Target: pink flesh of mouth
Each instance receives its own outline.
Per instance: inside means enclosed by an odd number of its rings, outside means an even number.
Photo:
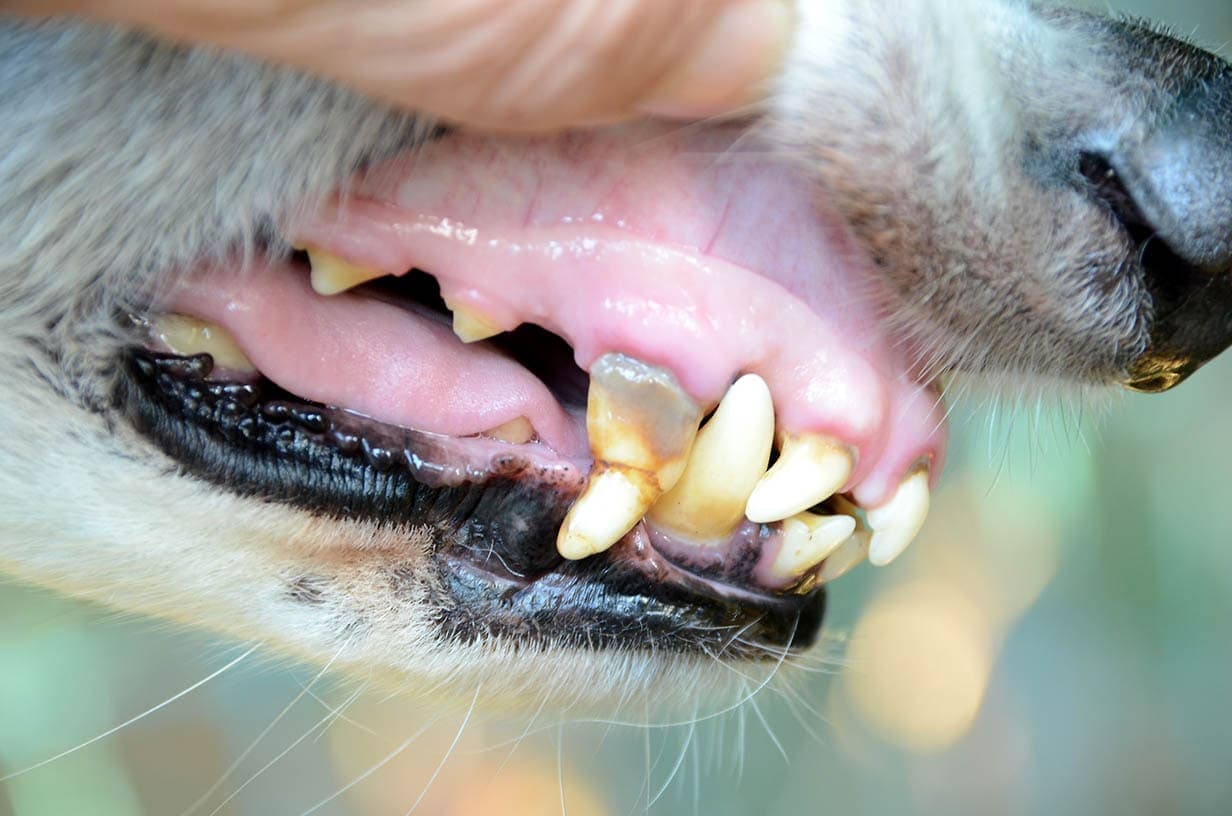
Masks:
[[[736,147],[737,130],[674,133],[641,126],[547,139],[488,139],[454,134],[367,173],[330,205],[288,226],[288,237],[394,275],[419,267],[435,276],[447,301],[468,305],[505,330],[533,322],[566,338],[583,370],[604,353],[618,351],[667,367],[698,402],[713,406],[739,373],[758,373],[770,385],[780,431],[823,433],[859,451],[851,485],[857,500],[871,507],[885,500],[912,465],[929,460],[936,478],[945,444],[944,420],[936,393],[913,380],[901,358],[881,335],[869,291],[875,274],[835,220],[818,210],[815,191],[789,170]],[[479,433],[522,415],[528,417],[542,441],[566,459],[587,457],[584,429],[531,373],[483,344],[464,346],[439,322],[357,294],[324,298],[310,291],[302,271],[277,263],[256,276],[214,270],[195,276],[175,300],[176,308],[227,325],[262,373],[293,393],[405,426],[456,436]]]

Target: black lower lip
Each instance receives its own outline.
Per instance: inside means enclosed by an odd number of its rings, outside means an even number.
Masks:
[[[694,651],[774,659],[786,649],[805,648],[815,640],[824,614],[825,592],[782,596],[753,593],[727,598],[679,570],[624,556],[619,549],[579,562],[562,561],[554,546],[555,533],[579,486],[546,483],[537,471],[513,461],[481,483],[446,486],[424,484],[403,460],[423,461],[425,452],[384,449],[371,440],[384,438],[378,427],[370,438],[348,431],[341,442],[325,407],[267,400],[261,385],[206,381],[213,365],[207,356],[179,358],[133,349],[125,355],[114,402],[131,424],[193,475],[239,494],[287,504],[324,516],[432,531],[439,630],[446,639],[472,639],[485,635],[583,647]]]
[[[572,563],[527,585],[495,581],[469,563],[447,561],[441,572],[441,614],[436,622],[445,637],[466,642],[493,636],[552,646],[668,652],[700,651],[715,657],[778,661],[788,652],[806,649],[816,641],[824,616],[827,595],[821,588],[803,596],[788,596],[741,603],[696,593],[687,586],[657,581],[618,559],[598,557]]]

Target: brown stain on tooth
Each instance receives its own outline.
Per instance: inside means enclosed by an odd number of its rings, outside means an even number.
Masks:
[[[560,529],[557,544],[560,555],[573,560],[607,550],[634,527],[663,493],[675,485],[683,472],[701,420],[702,408],[688,396],[670,371],[619,353],[608,353],[591,365],[586,425],[595,462],[588,485],[568,513]]]

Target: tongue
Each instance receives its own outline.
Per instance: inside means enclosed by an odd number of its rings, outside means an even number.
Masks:
[[[674,371],[689,394],[703,404],[714,404],[738,373],[759,373],[770,385],[781,430],[826,433],[859,449],[863,476],[893,443],[892,469],[940,451],[940,419],[879,332],[869,290],[870,270],[840,224],[820,210],[813,191],[784,168],[743,150],[736,130],[676,132],[641,126],[544,139],[485,139],[456,133],[372,170],[326,206],[287,226],[290,238],[393,275],[418,267],[436,276],[446,301],[472,310],[504,330],[530,321],[568,339],[582,369],[606,352],[620,351]],[[326,298],[311,293],[300,274],[286,268],[251,278],[218,272],[197,276],[181,299],[181,307],[229,326],[264,374],[295,394],[360,410],[386,421],[453,435],[477,434],[521,415],[530,419],[541,439],[564,456],[585,456],[584,435],[535,377],[485,345],[463,346],[439,324],[391,305],[349,295]]]

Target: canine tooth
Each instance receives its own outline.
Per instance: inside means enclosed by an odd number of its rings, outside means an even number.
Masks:
[[[339,294],[368,281],[386,276],[384,272],[352,263],[334,254],[309,245],[306,249],[311,267],[311,286],[318,294],[326,296]]]
[[[526,444],[535,438],[535,431],[530,421],[524,416],[520,416],[485,432],[485,436],[511,444]]]
[[[465,343],[473,343],[487,339],[502,333],[502,329],[490,320],[475,310],[467,306],[455,303],[445,298],[446,307],[453,313],[453,330],[456,336]]]
[[[245,373],[255,372],[256,368],[239,346],[230,332],[222,326],[192,317],[176,314],[164,314],[154,322],[153,332],[160,342],[176,355],[186,356],[207,353],[213,358],[215,367]]]
[[[765,472],[773,442],[775,419],[772,399],[765,381],[755,375],[746,375],[731,386],[711,418],[698,433],[683,473],[678,482],[654,504],[648,515],[658,525],[695,540],[711,540],[729,536],[743,520],[747,500],[758,480]]]
[[[889,501],[879,507],[867,511],[866,516],[873,535],[868,549],[870,562],[879,566],[888,564],[900,555],[919,533],[929,510],[930,498],[928,470],[918,469],[905,478]]]
[[[839,445],[820,435],[789,435],[782,442],[779,459],[759,481],[747,503],[746,514],[752,522],[767,523],[786,519],[811,507],[828,498],[841,489],[850,477],[853,465],[852,456]]]
[[[867,558],[868,554],[870,533],[866,531],[858,531],[843,542],[826,558],[818,575],[819,582],[825,584],[840,578]]]
[[[824,516],[808,513],[801,513],[781,522],[781,547],[772,565],[772,571],[778,577],[786,579],[800,577],[829,557],[846,541],[851,538],[856,528],[856,519],[846,515]]]
[[[618,353],[610,353],[598,359],[591,367],[587,412],[587,426],[594,463],[588,485],[568,512],[559,531],[557,545],[562,557],[578,559],[607,550],[630,531],[660,496],[676,484],[683,471],[701,419],[701,408],[686,394],[670,372]]]

